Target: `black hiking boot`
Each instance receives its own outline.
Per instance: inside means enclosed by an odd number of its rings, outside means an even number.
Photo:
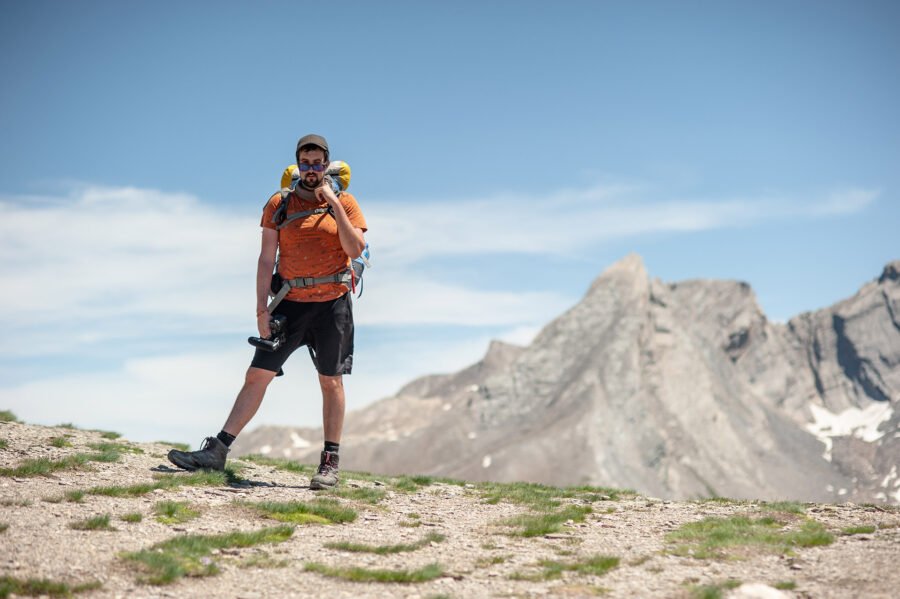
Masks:
[[[174,449],[170,450],[168,454],[169,461],[179,467],[191,471],[199,469],[208,469],[224,472],[226,457],[230,449],[216,437],[206,437],[199,451],[186,452]]]
[[[339,480],[339,455],[333,452],[321,451],[320,463],[317,473],[311,478],[310,489],[316,490],[336,487]]]

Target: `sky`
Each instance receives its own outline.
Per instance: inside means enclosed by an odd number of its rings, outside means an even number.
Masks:
[[[297,138],[312,131],[328,137],[333,157],[351,164],[351,189],[368,221],[372,261],[361,298],[355,299],[356,343],[353,374],[345,382],[351,410],[392,394],[417,376],[457,370],[480,359],[492,338],[526,345],[543,326],[575,304],[604,269],[632,252],[640,255],[650,276],[669,282],[700,278],[747,281],[770,320],[781,321],[849,297],[900,255],[900,35],[900,4],[888,1],[546,2],[65,2],[0,0],[0,406],[28,422],[116,430],[135,440],[199,441],[221,429],[253,353],[245,338],[255,333],[254,285],[261,210],[293,156]],[[311,362],[302,350],[290,359],[252,424],[320,425],[321,401]]]

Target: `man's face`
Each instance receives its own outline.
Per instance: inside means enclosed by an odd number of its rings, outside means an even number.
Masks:
[[[300,173],[302,181],[307,188],[313,188],[318,186],[322,181],[326,171],[317,172],[311,168],[304,172],[302,168],[313,167],[319,168],[323,166],[327,167],[327,163],[324,151],[320,149],[306,150],[300,152],[298,165],[301,169]]]

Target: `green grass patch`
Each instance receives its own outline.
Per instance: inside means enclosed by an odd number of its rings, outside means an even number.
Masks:
[[[900,513],[900,505],[875,504],[871,503],[865,503],[860,505],[868,510],[866,511],[874,511],[896,513]]]
[[[314,562],[304,565],[304,571],[315,572],[329,577],[358,582],[401,583],[418,583],[430,581],[443,575],[444,571],[443,567],[436,563],[429,564],[417,570],[400,570],[370,569],[358,567],[337,568]]]
[[[563,572],[574,572],[579,575],[586,575],[601,576],[619,565],[621,558],[601,555],[594,555],[581,560],[562,562],[554,560],[539,560],[538,565],[542,568],[541,572],[533,574],[514,573],[511,577],[516,580],[522,580],[543,581],[557,579],[562,577]]]
[[[116,529],[110,525],[110,514],[106,514],[70,523],[69,527],[76,530],[89,530],[93,531],[97,530],[106,531],[114,531]]]
[[[102,453],[128,453],[143,454],[144,450],[139,447],[130,445],[125,443],[99,442],[101,443],[94,443],[88,444],[89,448],[96,450]]]
[[[446,537],[442,534],[431,532],[421,539],[413,543],[386,545],[371,545],[344,541],[327,543],[323,546],[327,548],[350,552],[374,553],[380,555],[385,555],[398,553],[415,551],[432,543],[438,543],[444,541]]]
[[[788,513],[792,513],[802,515],[806,514],[806,506],[798,502],[792,501],[783,501],[779,502],[763,502],[760,508],[765,511],[770,511]]]
[[[8,449],[8,444],[7,440],[3,439],[0,439],[0,449]]]
[[[50,445],[57,448],[71,447],[72,445],[66,436],[57,436],[49,438]]]
[[[476,567],[481,568],[488,567],[506,562],[511,556],[507,555],[499,555],[497,556],[493,556],[481,557],[476,560],[475,565]]]
[[[193,519],[199,517],[200,511],[191,508],[188,502],[180,502],[168,500],[158,501],[154,506],[154,511],[156,515],[156,520],[164,524],[174,524],[183,523]]]
[[[140,512],[132,512],[120,516],[120,520],[130,523],[137,523],[142,521],[143,517]]]
[[[271,458],[259,455],[251,455],[249,456],[243,456],[242,459],[256,464],[270,466],[280,470],[303,475],[310,475],[316,472],[316,467],[309,465],[301,464],[297,462],[285,459],[275,458]],[[342,472],[342,475],[346,476],[346,473]]]
[[[727,591],[738,587],[742,584],[739,580],[730,579],[721,583],[690,587],[689,590],[692,599],[722,599],[725,595]]]
[[[113,497],[136,497],[144,495],[158,489],[170,490],[184,486],[225,486],[228,482],[227,473],[206,471],[196,471],[189,473],[167,474],[154,476],[153,481],[126,486],[98,486],[86,490],[86,494]]]
[[[13,412],[9,410],[0,410],[0,422],[11,422],[15,423],[20,422]]]
[[[516,527],[520,530],[510,533],[516,536],[531,537],[540,536],[560,531],[562,524],[570,520],[577,522],[583,522],[586,515],[593,511],[590,506],[569,505],[555,512],[529,514],[513,517],[500,522],[505,526]]]
[[[269,502],[249,503],[245,504],[265,516],[279,521],[300,524],[330,524],[350,522],[355,521],[358,515],[356,511],[351,508],[343,506],[337,500],[328,498],[318,498],[309,502],[294,501],[288,502]]]
[[[785,530],[784,525],[773,517],[750,518],[746,516],[734,516],[725,518],[710,517],[698,522],[685,524],[677,530],[667,534],[667,541],[677,544],[667,552],[677,555],[694,557],[699,559],[716,558],[727,558],[734,548],[754,548],[781,553],[786,553],[797,547],[806,547],[831,544],[833,537],[820,523],[810,520],[804,520],[798,529]]]
[[[393,490],[401,492],[413,492],[436,483],[458,486],[464,486],[467,482],[451,478],[423,475],[403,475],[405,476],[393,477],[388,480],[387,484],[391,486]],[[358,473],[363,476],[373,476],[366,473]]]
[[[634,491],[584,485],[565,487],[557,487],[525,482],[505,483],[487,482],[476,485],[487,504],[496,504],[501,501],[530,506],[533,510],[548,511],[561,507],[563,499],[578,499],[593,502],[619,499],[621,495],[635,495]]]
[[[417,491],[421,487],[428,486],[431,481],[425,482],[425,477],[414,477],[405,476],[391,479],[389,484],[396,491],[408,493]],[[422,481],[421,484],[417,481]]]
[[[5,598],[11,595],[28,596],[70,597],[74,594],[99,589],[103,585],[99,582],[84,583],[71,586],[65,583],[52,581],[47,579],[20,579],[6,575],[0,577],[0,598]]]
[[[52,460],[48,458],[38,458],[28,459],[22,462],[18,466],[11,468],[0,468],[0,476],[25,477],[44,476],[60,470],[76,469],[81,467],[89,461],[86,454],[75,454],[77,455],[67,456],[58,460]]]
[[[399,526],[413,528],[422,526],[421,518],[420,514],[416,513],[410,513],[405,515],[408,520],[402,520],[398,522]]]
[[[76,503],[82,503],[85,494],[83,490],[72,490],[64,493],[63,497],[67,502]]]
[[[0,533],[3,533],[7,531],[9,527],[9,524],[4,522],[2,523],[0,523]]]
[[[355,488],[340,487],[326,491],[327,495],[374,505],[379,503],[386,495],[386,491],[380,488],[375,487],[361,488]]]
[[[566,493],[560,488],[531,483],[519,482],[517,483],[484,483],[478,486],[485,503],[495,505],[502,501],[525,505],[537,510],[551,510],[563,505],[559,499],[566,496],[574,497],[574,493]]]
[[[293,526],[279,526],[248,532],[235,532],[219,535],[183,535],[156,544],[145,550],[123,554],[122,558],[138,565],[147,576],[146,581],[155,585],[169,584],[184,576],[210,576],[219,572],[219,568],[209,556],[213,550],[219,549],[248,547],[264,543],[273,543],[286,541],[293,533]]]
[[[694,500],[698,503],[712,503],[724,505],[747,505],[753,502],[750,501],[718,496],[713,496]]]
[[[278,560],[265,553],[260,554],[255,554],[245,559],[239,561],[237,565],[242,568],[260,568],[264,569],[279,568],[283,568],[290,565],[289,561],[284,559]]]
[[[32,501],[28,499],[12,498],[5,498],[0,501],[0,506],[9,507],[27,507],[32,505]]]
[[[111,431],[107,431],[99,429],[84,429],[90,432],[99,433],[102,438],[112,440],[122,437],[120,433]],[[54,426],[57,428],[62,428],[70,430],[82,430],[71,422],[66,423],[61,423]]]
[[[566,584],[554,588],[554,591],[561,596],[573,596],[577,597],[596,596],[603,596],[607,595],[611,592],[608,588],[583,584]]]
[[[46,476],[58,471],[73,470],[81,469],[91,462],[110,463],[119,461],[123,452],[143,453],[143,450],[118,443],[98,443],[89,446],[97,451],[93,453],[79,453],[68,455],[58,459],[43,458],[35,458],[25,460],[13,468],[0,468],[0,476],[27,477]],[[61,439],[65,441],[65,437],[56,437],[52,439]]]
[[[782,581],[774,584],[773,587],[779,590],[795,590],[797,585],[795,581]]]
[[[844,528],[842,529],[840,534],[845,536],[861,534],[871,534],[876,531],[876,527],[873,525],[862,525],[860,526],[856,526]]]
[[[181,451],[185,451],[185,452],[190,450],[190,445],[186,443],[175,442],[165,441],[157,441],[156,443],[170,447]]]

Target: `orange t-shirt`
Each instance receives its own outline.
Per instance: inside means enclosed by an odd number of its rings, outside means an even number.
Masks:
[[[285,280],[300,277],[321,277],[339,272],[350,266],[350,258],[344,251],[339,240],[337,222],[331,214],[323,213],[294,220],[279,231],[279,255],[278,272]],[[347,285],[339,283],[328,283],[304,288],[292,288],[286,296],[287,300],[305,302],[322,302],[338,298],[348,291]],[[354,196],[344,191],[340,196],[340,201],[352,225],[366,232],[367,228],[365,219]],[[275,193],[264,206],[261,224],[263,228],[278,229],[271,219],[282,200],[280,193]],[[288,198],[288,218],[292,213],[328,206],[325,202],[318,203],[304,200],[292,193]]]

